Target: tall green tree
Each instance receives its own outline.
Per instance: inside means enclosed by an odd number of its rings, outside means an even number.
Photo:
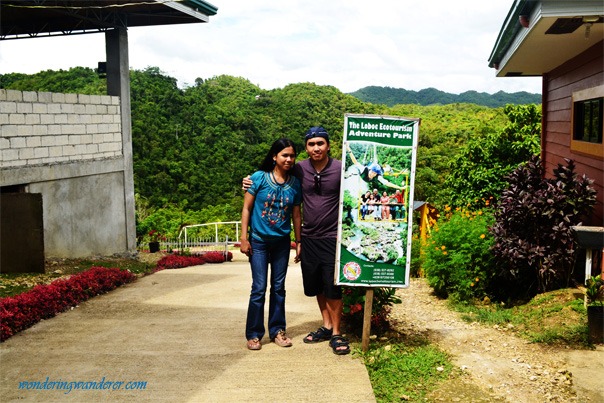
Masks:
[[[475,132],[475,136],[468,139],[466,144],[462,146],[450,165],[450,173],[445,180],[441,199],[454,206],[465,206],[474,203],[478,199],[498,198],[507,183],[506,176],[521,164],[527,161],[533,156],[538,154],[540,150],[541,112],[539,105],[507,105],[503,110],[509,120],[508,124],[501,130],[497,131]]]
[[[470,104],[452,104],[448,105],[423,106],[417,105],[398,105],[384,111],[393,115],[421,119],[419,134],[415,188],[415,199],[430,202],[437,205],[449,203],[446,199],[439,197],[445,187],[444,182],[449,177],[451,169],[451,161],[463,146],[474,137],[501,130],[507,120],[502,108],[492,108]]]
[[[179,188],[183,182],[184,175],[181,164],[181,158],[183,146],[178,137],[179,128],[182,124],[180,113],[182,106],[182,92],[177,86],[176,79],[164,75],[157,67],[150,67],[142,71],[135,70],[131,72],[131,94],[134,171],[135,187],[136,191],[148,199],[152,205],[164,207],[170,204],[186,206]]]
[[[106,79],[100,77],[97,70],[83,67],[74,67],[67,70],[47,70],[31,75],[19,73],[12,73],[0,75],[0,88],[29,91],[68,93],[74,93],[90,95],[99,95],[106,94]]]

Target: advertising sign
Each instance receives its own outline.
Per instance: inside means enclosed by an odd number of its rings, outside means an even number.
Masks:
[[[335,281],[339,285],[373,287],[407,287],[409,283],[412,232],[413,190],[420,119],[387,116],[346,114],[344,124],[339,226]]]

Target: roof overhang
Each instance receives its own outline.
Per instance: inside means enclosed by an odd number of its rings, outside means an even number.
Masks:
[[[27,38],[47,36],[103,32],[111,29],[132,27],[209,22],[209,17],[217,13],[217,8],[208,2],[199,0],[41,0],[1,0],[0,5],[0,40]]]
[[[489,67],[497,68],[497,77],[516,76],[539,76],[551,71],[604,39],[604,2],[600,0],[579,0],[571,1],[549,0],[516,0],[506,18],[489,59]]]

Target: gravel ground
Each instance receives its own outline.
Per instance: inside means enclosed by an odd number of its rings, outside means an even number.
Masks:
[[[445,384],[429,397],[430,401],[489,402],[604,402],[604,387],[602,381],[604,370],[604,346],[600,345],[594,350],[575,350],[540,346],[515,336],[508,329],[464,322],[457,313],[448,309],[445,302],[432,295],[431,290],[424,279],[411,279],[410,287],[397,291],[403,302],[394,306],[392,316],[398,323],[398,330],[405,335],[424,335],[451,355],[455,364],[463,373],[460,378]]]

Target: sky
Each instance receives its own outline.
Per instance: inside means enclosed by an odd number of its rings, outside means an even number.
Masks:
[[[379,86],[418,91],[427,87],[457,94],[470,90],[492,93],[499,91],[541,93],[541,77],[497,78],[495,69],[488,68],[488,58],[514,0],[280,0],[211,0],[219,10],[207,23],[152,27],[135,27],[128,29],[130,68],[141,70],[147,67],[158,67],[164,74],[177,79],[180,87],[194,84],[196,78],[206,79],[225,74],[244,78],[265,90],[281,88],[289,84],[305,82],[334,86],[346,94],[368,86]],[[79,66],[94,68],[105,59],[104,34],[90,34],[0,41],[0,74],[16,72],[30,74],[49,69],[56,70]]]

